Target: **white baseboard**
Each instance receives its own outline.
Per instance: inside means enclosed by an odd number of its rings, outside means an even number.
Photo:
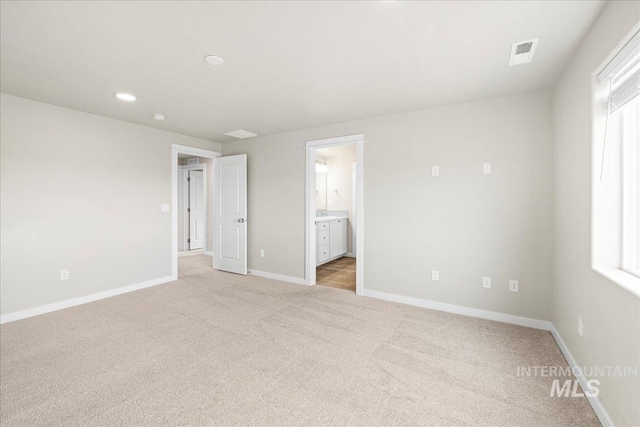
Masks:
[[[351,252],[348,252],[343,256],[347,257],[356,258],[356,255],[355,254]]]
[[[210,256],[214,256],[214,255],[213,251],[204,251],[203,254],[206,255]]]
[[[425,308],[479,318],[507,323],[539,329],[546,330],[551,330],[552,326],[551,322],[547,321],[495,312],[444,303],[410,297],[365,289],[364,296],[394,302]]]
[[[89,295],[71,299],[33,308],[7,314],[0,316],[0,324],[6,323],[55,311],[107,298],[126,293],[158,285],[166,283],[175,280],[171,275],[131,285]]]
[[[273,273],[252,269],[249,269],[249,274],[256,276],[277,280],[282,281],[298,284],[305,285],[306,283],[304,278],[299,278],[291,276],[284,275]]]
[[[572,370],[574,374],[579,373],[576,377],[580,384],[583,390],[588,390],[587,381],[582,372],[582,369],[574,369],[579,367],[559,333],[552,323],[550,330],[555,340]],[[614,426],[612,421],[601,402],[597,397],[585,395],[602,425],[605,427]]]

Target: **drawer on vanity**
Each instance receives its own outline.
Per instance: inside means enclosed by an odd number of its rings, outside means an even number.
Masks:
[[[328,259],[329,259],[330,249],[328,243],[327,245],[323,245],[318,247],[317,256],[317,263],[322,262]]]
[[[318,233],[317,245],[320,246],[327,244],[329,244],[329,239],[330,233],[329,229],[325,229],[327,230],[319,230]],[[327,225],[329,224],[327,221],[326,223],[322,223]]]
[[[329,230],[329,221],[324,221],[322,222],[318,222],[316,225],[316,227],[318,231],[319,232],[323,230]]]

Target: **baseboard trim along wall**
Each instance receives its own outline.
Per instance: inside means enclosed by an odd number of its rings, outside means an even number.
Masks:
[[[555,340],[563,354],[566,360],[580,384],[583,390],[588,390],[587,383],[587,379],[584,375],[581,368],[576,362],[565,343],[553,324],[551,324],[551,328],[550,330]],[[602,425],[605,427],[614,426],[612,421],[601,402],[597,397],[586,395],[585,396],[588,400]]]
[[[306,285],[304,278],[299,278],[291,276],[284,275],[273,273],[252,269],[250,268],[248,272],[251,275],[262,277],[270,279],[277,280],[297,284]]]
[[[489,311],[443,303],[365,289],[364,296],[392,302],[400,303],[419,307],[479,318],[507,323],[549,331],[552,335],[577,379],[583,390],[587,390],[587,380],[582,371],[577,364],[552,322]],[[590,397],[585,394],[589,402],[601,423],[604,427],[613,426],[613,423],[598,397]]]
[[[364,296],[394,302],[425,308],[484,319],[491,320],[545,330],[551,330],[551,323],[547,321],[484,310],[455,305],[427,300],[365,289]]]
[[[214,256],[214,252],[212,251],[204,251],[203,254],[209,256]]]
[[[85,296],[62,301],[16,312],[10,313],[0,316],[0,324],[6,323],[31,317],[71,307],[88,303],[122,294],[131,292],[150,287],[170,282],[175,279],[171,276],[163,277],[143,282],[114,289]]]

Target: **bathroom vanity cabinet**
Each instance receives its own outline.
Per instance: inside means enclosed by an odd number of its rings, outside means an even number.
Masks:
[[[341,257],[347,253],[347,241],[348,217],[320,217],[316,219],[317,243],[317,266]]]

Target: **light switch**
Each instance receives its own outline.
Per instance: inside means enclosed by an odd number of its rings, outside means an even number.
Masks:
[[[170,205],[168,204],[161,204],[161,212],[169,212],[170,210]]]

